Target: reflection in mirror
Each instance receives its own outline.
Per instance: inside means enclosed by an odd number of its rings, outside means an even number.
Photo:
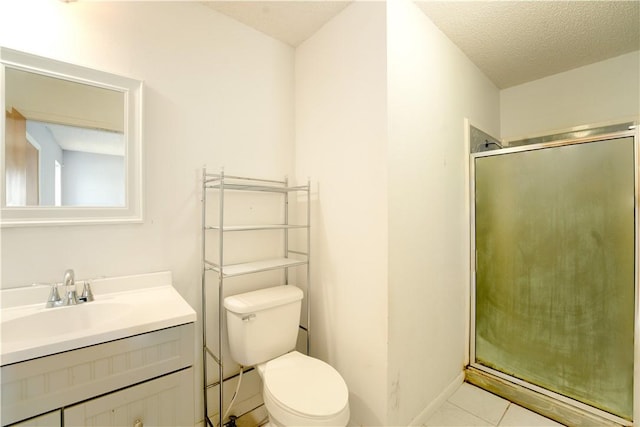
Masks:
[[[0,104],[4,105],[2,140],[2,213],[0,218],[2,226],[74,223],[136,222],[142,221],[141,114],[142,82],[125,77],[53,60],[0,47]]]
[[[122,92],[88,85],[7,67],[5,73],[5,109],[6,113],[5,146],[6,206],[124,206],[125,201],[124,134],[124,96]]]

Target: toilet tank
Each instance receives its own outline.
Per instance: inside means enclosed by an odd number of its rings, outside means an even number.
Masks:
[[[292,285],[285,285],[268,288],[246,293],[230,296],[224,299],[224,306],[226,310],[227,328],[231,357],[238,363],[244,366],[253,366],[275,358],[294,349],[297,339],[302,298],[303,294],[300,289]]]

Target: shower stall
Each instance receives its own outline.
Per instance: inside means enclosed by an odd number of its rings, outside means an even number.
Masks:
[[[541,140],[523,145],[477,152],[470,155],[472,265],[470,366],[467,377],[482,386],[567,424],[592,424],[633,425],[634,415],[634,362],[637,358],[638,286],[638,130],[631,129],[602,135],[551,141]]]

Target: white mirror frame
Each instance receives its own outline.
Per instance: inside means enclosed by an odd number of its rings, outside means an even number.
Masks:
[[[125,123],[124,127],[125,139],[125,207],[56,207],[46,206],[6,207],[5,144],[5,115],[4,110],[0,122],[1,143],[0,151],[2,159],[0,167],[1,183],[0,226],[4,227],[77,224],[134,223],[143,222],[142,117],[143,82],[117,75],[0,47],[0,104],[5,110],[5,68],[12,68],[122,92],[125,100]]]

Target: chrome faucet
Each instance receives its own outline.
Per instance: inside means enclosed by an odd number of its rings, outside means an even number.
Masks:
[[[72,269],[69,269],[64,272],[63,284],[65,288],[65,297],[63,303],[65,305],[74,305],[78,304],[77,293],[76,295],[74,272]]]
[[[50,283],[51,290],[46,303],[46,308],[49,308],[62,306],[77,305],[86,302],[90,302],[94,300],[94,297],[91,288],[91,280],[86,280],[82,281],[84,286],[81,296],[77,295],[74,271],[71,269],[67,269],[64,274],[62,285],[64,285],[64,298],[61,298],[58,290],[58,286],[61,283]],[[33,286],[42,286],[42,284],[34,283]]]

